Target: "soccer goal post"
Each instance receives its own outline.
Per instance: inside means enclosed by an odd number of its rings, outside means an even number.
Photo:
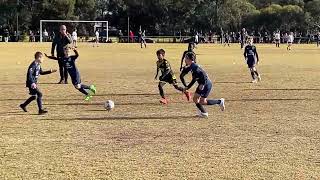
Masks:
[[[109,40],[109,26],[108,21],[93,21],[77,20],[40,20],[40,42],[43,42],[43,24],[46,23],[90,23],[94,24],[93,27],[95,32],[96,28],[105,28],[106,32],[106,40]],[[105,27],[104,25],[105,23]],[[72,33],[71,31],[70,33]]]

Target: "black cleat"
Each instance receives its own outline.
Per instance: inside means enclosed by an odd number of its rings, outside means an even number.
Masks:
[[[68,84],[68,81],[64,81],[64,84]]]
[[[26,106],[22,104],[20,104],[19,107],[25,112],[27,112]]]
[[[61,80],[56,84],[63,84],[63,80]]]
[[[49,112],[45,110],[39,110],[39,115],[43,115]]]

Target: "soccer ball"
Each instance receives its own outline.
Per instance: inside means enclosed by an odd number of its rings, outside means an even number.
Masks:
[[[112,100],[108,100],[106,101],[104,106],[106,110],[110,111],[111,110],[114,108],[114,102]]]

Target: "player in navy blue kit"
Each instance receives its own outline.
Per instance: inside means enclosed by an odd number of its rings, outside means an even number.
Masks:
[[[42,94],[38,87],[38,79],[40,75],[44,75],[49,74],[56,72],[56,70],[44,71],[43,71],[41,67],[41,63],[43,63],[43,54],[40,52],[36,52],[35,55],[35,59],[31,64],[28,69],[27,75],[26,86],[28,89],[29,87],[29,93],[31,96],[30,98],[26,100],[23,104],[20,104],[20,108],[25,112],[27,112],[27,111],[26,107],[33,101],[37,99],[37,103],[39,111],[39,115],[45,114],[49,111],[44,110],[42,106]]]
[[[157,64],[157,70],[156,74],[155,79],[157,79],[159,71],[160,70],[162,74],[161,75],[159,78],[160,81],[158,85],[160,95],[162,99],[161,98],[160,103],[164,104],[168,104],[168,101],[164,94],[163,86],[167,83],[168,83],[173,85],[175,89],[184,93],[188,100],[189,101],[191,97],[190,93],[187,91],[185,91],[183,87],[179,87],[174,74],[173,70],[172,70],[169,62],[164,58],[165,56],[165,51],[162,49],[161,49],[156,52],[156,54],[158,59]]]
[[[76,49],[73,49],[75,54],[76,55],[69,56],[71,48],[70,47],[66,47],[64,50],[64,52],[65,56],[62,58],[62,62],[63,62],[71,78],[73,84],[75,88],[85,95],[85,100],[87,101],[91,99],[92,98],[92,94],[95,94],[96,92],[96,88],[94,85],[88,86],[81,83],[80,73],[79,72],[76,66],[75,62],[79,55]],[[46,57],[47,57],[51,59],[58,60],[58,58],[51,56],[47,56],[45,53]],[[88,89],[89,91],[89,92],[87,91]]]
[[[185,62],[187,66],[187,72],[191,72],[192,74],[192,81],[185,87],[185,91],[191,88],[195,83],[196,82],[198,82],[198,86],[194,94],[193,99],[194,102],[199,110],[199,115],[197,116],[205,118],[208,117],[208,113],[203,106],[204,105],[219,105],[222,111],[226,110],[225,109],[225,100],[222,98],[218,100],[215,99],[207,100],[212,88],[212,83],[207,74],[200,66],[195,63],[194,62],[195,58],[195,54],[190,52],[185,55]],[[181,76],[181,81],[185,81],[183,76]]]
[[[257,70],[256,66],[259,62],[259,57],[256,48],[253,44],[253,39],[251,36],[249,39],[249,44],[245,47],[244,54],[245,59],[247,63],[249,70],[250,68],[251,75],[253,79],[252,83],[257,83],[257,81],[261,81],[261,77]]]

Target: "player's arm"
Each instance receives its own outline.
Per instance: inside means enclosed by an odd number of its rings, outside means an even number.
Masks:
[[[28,82],[30,82],[32,84],[36,84],[36,80],[34,74],[33,76],[34,72],[34,71],[36,68],[37,67],[34,66],[30,67],[28,71],[29,71],[28,75],[27,79],[28,77]]]
[[[191,83],[190,81],[189,85],[186,86],[186,90],[190,89],[195,83],[197,80],[198,79],[193,77]]]
[[[57,71],[58,70],[52,69],[51,69],[47,71],[43,71],[41,67],[40,70],[40,75],[45,75],[53,73]]]
[[[54,56],[54,51],[57,44],[56,41],[56,36],[53,40],[51,50],[51,55]]]
[[[76,60],[79,56],[79,54],[77,50],[75,49],[74,50],[75,56],[74,56]]]
[[[157,64],[156,73],[155,79],[157,79],[159,71],[159,68]]]
[[[184,52],[182,57],[181,59],[180,72],[182,69],[183,63],[186,52]]]
[[[180,75],[180,79],[182,83],[186,88],[187,86],[185,79],[184,80],[185,75],[187,75],[190,70],[191,70],[189,66],[188,68],[183,69],[183,70]]]
[[[254,50],[257,60],[258,63],[259,61],[259,56],[257,51],[255,47],[255,50]]]
[[[50,59],[54,60],[58,60],[60,59],[54,56],[49,56],[45,53],[44,53],[47,58]]]

